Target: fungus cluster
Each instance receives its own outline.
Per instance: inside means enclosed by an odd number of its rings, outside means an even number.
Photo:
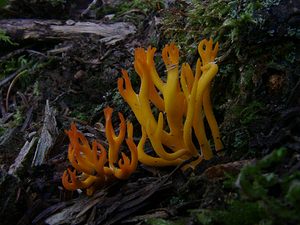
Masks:
[[[91,146],[85,136],[77,130],[75,124],[71,124],[71,129],[67,131],[70,141],[68,152],[68,157],[75,170],[66,169],[61,180],[67,190],[87,189],[87,194],[92,194],[96,188],[113,179],[127,179],[136,169],[138,160],[145,165],[161,167],[179,165],[187,160],[195,159],[182,169],[190,168],[194,169],[203,159],[208,160],[214,156],[206,134],[204,123],[204,117],[207,121],[213,138],[216,152],[223,149],[218,126],[213,112],[210,95],[211,83],[218,71],[218,65],[214,62],[218,49],[218,42],[214,47],[212,39],[201,41],[198,46],[200,57],[197,61],[194,74],[189,64],[184,63],[179,71],[179,50],[174,44],[166,45],[162,52],[162,57],[166,67],[167,75],[166,81],[161,79],[155,67],[154,56],[157,49],[150,47],[146,50],[141,48],[135,50],[134,68],[141,79],[139,93],[134,92],[127,70],[122,70],[122,77],[118,81],[118,88],[121,95],[131,108],[141,126],[142,136],[137,146],[133,140],[133,126],[129,121],[126,126],[124,116],[119,112],[120,124],[120,130],[118,136],[114,132],[111,119],[113,109],[107,107],[104,111],[106,121],[105,132],[109,147],[107,151],[98,141],[94,140]],[[131,154],[130,159],[122,151],[120,154],[120,147],[125,138],[127,126],[127,136],[126,143]],[[149,155],[143,149],[148,138],[156,155]],[[153,110],[154,106],[159,112],[157,120]],[[197,139],[198,145],[193,141]]]
[[[88,195],[93,194],[94,190],[111,180],[118,178],[119,179],[127,179],[136,169],[138,161],[137,154],[137,148],[133,140],[133,125],[129,122],[125,123],[125,119],[121,113],[119,113],[120,125],[120,130],[118,135],[115,134],[112,124],[112,120],[111,120],[113,109],[108,107],[104,111],[106,124],[105,125],[105,132],[108,143],[108,150],[106,150],[102,144],[95,140],[93,141],[91,146],[86,138],[82,133],[78,131],[74,123],[71,125],[71,129],[66,132],[70,140],[68,151],[68,158],[75,170],[67,169],[64,173],[62,179],[63,186],[68,190],[73,191],[77,189],[86,189]],[[127,128],[127,135],[126,142],[131,154],[131,160],[121,151],[121,159],[119,159],[120,147],[125,138],[126,132],[126,126]]]
[[[139,92],[135,93],[133,89],[127,72],[122,70],[123,77],[118,79],[118,89],[125,101],[129,104],[142,128],[142,137],[138,145],[138,158],[141,163],[152,166],[164,166],[177,165],[193,157],[198,159],[188,165],[193,168],[204,159],[208,160],[212,158],[213,154],[205,132],[204,121],[205,116],[211,130],[214,141],[216,151],[220,151],[223,147],[220,137],[218,126],[213,111],[210,96],[210,90],[211,82],[217,73],[218,67],[214,61],[218,50],[218,42],[213,48],[213,40],[201,40],[198,46],[200,57],[197,61],[195,75],[187,62],[183,64],[179,74],[179,50],[174,44],[166,45],[162,52],[162,57],[166,67],[167,74],[167,78],[165,82],[160,78],[155,67],[154,56],[156,49],[149,47],[147,50],[140,48],[135,49],[135,56],[134,67],[141,80]],[[157,156],[151,156],[145,153],[144,148],[144,144],[148,138]],[[193,130],[200,147],[199,152],[193,141],[192,134]],[[159,110],[159,115],[157,120],[153,115],[152,105]]]

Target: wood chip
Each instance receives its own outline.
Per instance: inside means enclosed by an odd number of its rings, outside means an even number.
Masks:
[[[33,137],[31,141],[26,141],[26,142],[20,151],[18,156],[15,160],[15,162],[11,165],[9,169],[8,174],[15,175],[22,169],[24,164],[28,158],[27,156],[32,152],[37,140],[37,137]]]
[[[55,116],[54,110],[49,106],[49,102],[47,99],[45,109],[43,126],[40,138],[38,142],[33,161],[32,162],[32,166],[37,166],[43,164],[45,161],[49,151],[53,146],[58,135],[58,131]]]

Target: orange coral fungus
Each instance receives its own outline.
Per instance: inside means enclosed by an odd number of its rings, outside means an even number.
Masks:
[[[210,95],[210,88],[211,82],[217,73],[218,67],[214,61],[218,50],[218,42],[213,48],[213,40],[201,40],[198,46],[200,57],[197,62],[195,74],[187,63],[184,63],[181,68],[181,72],[179,75],[179,50],[174,43],[165,46],[162,52],[162,57],[166,67],[167,77],[166,81],[162,80],[155,69],[154,56],[156,49],[149,47],[147,50],[140,48],[135,49],[135,56],[134,67],[141,80],[141,84],[139,93],[135,93],[133,89],[128,75],[126,71],[122,70],[122,77],[118,81],[118,88],[121,95],[130,106],[142,128],[142,137],[138,145],[138,157],[141,162],[147,165],[156,166],[161,166],[178,165],[187,160],[197,156],[198,159],[188,165],[193,168],[203,159],[210,159],[213,155],[210,145],[207,138],[204,126],[204,115],[207,120],[212,133],[216,151],[221,150],[223,147],[220,137],[218,126],[212,110]],[[157,156],[150,156],[144,152],[144,145],[148,137]],[[192,134],[193,130],[202,151],[199,152],[192,139]],[[160,111],[158,119],[153,115],[152,104]]]
[[[105,132],[109,147],[108,152],[98,141],[94,140],[91,145],[83,134],[78,131],[74,123],[71,124],[71,129],[66,132],[70,140],[68,151],[68,157],[74,170],[67,169],[62,176],[62,181],[63,185],[67,190],[86,189],[88,195],[91,195],[97,187],[102,185],[108,181],[115,178],[122,179],[127,179],[136,169],[138,161],[137,152],[137,148],[133,141],[133,128],[130,122],[127,123],[127,135],[126,142],[131,154],[131,159],[122,152],[121,153],[121,159],[119,159],[120,147],[125,138],[126,128],[125,120],[122,114],[119,112],[120,124],[120,130],[118,136],[115,133],[113,129],[111,118],[113,110],[108,107],[104,111],[106,121],[105,128]]]

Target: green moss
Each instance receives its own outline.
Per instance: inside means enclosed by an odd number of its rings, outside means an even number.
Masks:
[[[197,222],[198,223],[202,225],[208,225],[212,223],[213,221],[212,214],[211,210],[203,209],[197,209],[199,210],[195,209],[197,210],[190,210],[191,215],[193,215],[193,216]]]
[[[50,4],[54,7],[66,4],[67,2],[67,0],[49,0]]]
[[[229,41],[235,47],[233,48],[238,54],[239,50],[240,37],[247,35],[254,26],[262,26],[263,22],[263,18],[257,15],[253,16],[258,9],[271,6],[263,1],[251,1],[221,0],[209,0],[207,1],[192,1],[190,7],[184,6],[180,8],[187,17],[180,17],[173,11],[165,18],[164,23],[165,33],[174,38],[181,44],[187,44],[192,38],[197,42],[204,37],[213,37],[215,41]]]
[[[0,125],[0,136],[1,136],[5,133],[6,129],[1,123]]]
[[[152,218],[147,220],[146,219],[146,223],[150,225],[174,225],[176,224],[171,221],[166,220],[159,218]]]
[[[150,218],[152,219],[148,219],[144,222],[146,222],[146,224],[151,225],[179,225],[186,224],[188,223],[188,219],[182,218],[175,220],[177,219],[172,220],[168,220],[160,218]]]
[[[0,9],[4,7],[8,4],[8,0],[0,0]]]
[[[4,61],[0,63],[0,78],[3,78],[12,74],[18,71],[20,75],[16,84],[20,88],[24,91],[27,87],[35,82],[37,78],[37,74],[48,65],[50,64],[52,60],[50,59],[43,61],[43,59],[33,57],[25,55],[22,55],[17,58],[13,58],[7,61]]]
[[[75,111],[73,114],[72,112],[72,116],[77,118],[78,119],[82,121],[87,121],[89,117],[87,113],[86,113]]]
[[[190,210],[191,215],[194,217],[198,224],[208,225],[219,224],[229,225],[278,224],[299,224],[300,220],[299,216],[300,210],[299,206],[300,200],[300,173],[297,171],[291,172],[285,171],[286,162],[291,160],[292,155],[284,147],[274,151],[260,160],[256,164],[245,166],[235,180],[229,177],[229,180],[225,180],[224,183],[230,193],[230,197],[225,202],[226,204],[224,208],[206,209],[196,209]],[[231,182],[231,189],[228,184]]]
[[[22,111],[18,108],[14,114],[13,117],[14,120],[13,121],[14,126],[19,126],[23,123],[24,119],[24,117]]]
[[[3,42],[7,44],[14,45],[18,45],[17,43],[13,42],[9,36],[5,34],[7,33],[3,30],[1,28],[0,31],[0,43]],[[0,9],[1,7],[1,1],[0,3]]]
[[[291,204],[294,205],[298,204],[299,206],[300,200],[300,179],[294,180],[292,180],[288,188],[288,190],[285,196],[286,200]]]
[[[214,213],[214,221],[216,221],[220,223],[220,224],[229,225],[250,225],[257,224],[257,222],[262,221],[265,217],[265,213],[262,206],[257,202],[248,202],[238,201],[235,201],[231,202],[227,210],[221,211]]]
[[[120,14],[128,11],[134,9],[138,9],[145,13],[149,13],[150,11],[160,9],[162,6],[163,8],[163,1],[159,0],[150,1],[144,0],[135,0],[131,1],[124,1],[119,7],[118,13]]]
[[[92,111],[95,105],[96,104],[82,104],[82,102],[88,102],[84,100],[82,98],[80,103],[80,101],[76,103],[75,101],[72,103],[73,107],[74,108],[70,114],[70,116],[76,118],[81,121],[91,122],[90,121],[90,119],[92,115]]]
[[[35,81],[33,87],[33,95],[36,96],[40,96],[41,94],[40,88],[40,84],[39,81]]]
[[[245,129],[240,129],[235,132],[233,146],[238,151],[242,152],[243,155],[244,153],[245,150],[248,151],[248,147],[249,135],[248,131]],[[239,157],[239,154],[238,155]]]
[[[243,125],[247,125],[251,123],[259,118],[263,109],[264,109],[264,105],[260,102],[258,101],[254,101],[250,103],[244,108],[239,112],[238,118],[240,118],[240,123]]]
[[[138,20],[139,21],[133,20],[138,18],[138,16],[134,14],[141,14],[141,13],[146,15],[152,13],[150,12],[156,11],[162,8],[163,6],[163,1],[161,0],[148,1],[146,0],[133,0],[131,1],[122,1],[122,3],[115,6],[108,6],[102,7],[97,10],[97,16],[101,17],[110,14],[115,14],[115,15],[114,19],[118,19],[120,16],[124,16],[126,13],[126,20],[133,22],[138,25],[141,22]],[[132,14],[130,17],[131,12],[134,12],[133,16]]]

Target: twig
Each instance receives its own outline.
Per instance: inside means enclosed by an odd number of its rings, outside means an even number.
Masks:
[[[129,10],[119,15],[119,16],[123,16],[133,13],[137,13],[145,15],[144,16],[148,15],[146,13],[139,9],[133,9]]]
[[[21,54],[25,52],[28,47],[23,47],[25,48],[18,49],[10,53],[6,54],[6,55],[1,57],[0,60],[0,62],[2,62],[6,61],[11,58],[16,57],[16,56]]]
[[[6,113],[6,110],[3,104],[3,102],[2,89],[0,92],[0,110],[2,118],[5,117]]]
[[[41,52],[39,52],[35,50],[27,50],[28,53],[42,56],[43,57],[47,58],[49,57],[45,54]]]
[[[60,94],[53,100],[51,104],[52,104],[56,102],[61,99],[64,95],[69,94],[69,91],[65,92],[64,92]]]
[[[31,106],[27,112],[26,114],[26,118],[22,126],[21,130],[23,133],[31,121],[32,119],[33,107]]]
[[[0,88],[5,85],[5,84],[9,82],[13,79],[23,70],[24,70],[24,67],[21,68],[17,70],[17,71],[1,80],[0,83]]]
[[[297,95],[300,95],[297,93],[300,93],[296,90],[299,90],[300,84],[300,80],[299,80],[292,90],[289,96],[287,101],[287,105],[289,106],[297,99]]]
[[[11,90],[13,86],[19,78],[22,75],[28,71],[27,69],[24,70],[20,72],[20,73],[15,76],[15,78],[14,78],[9,86],[6,97],[6,111],[8,111],[8,105],[9,97]]]
[[[22,102],[28,109],[29,105],[28,101],[26,97],[23,93],[22,93],[18,91],[17,92],[16,94],[22,99]]]
[[[81,17],[84,18],[91,10],[92,9],[98,6],[99,4],[99,6],[103,5],[103,2],[100,0],[93,0],[88,6],[81,14]]]

